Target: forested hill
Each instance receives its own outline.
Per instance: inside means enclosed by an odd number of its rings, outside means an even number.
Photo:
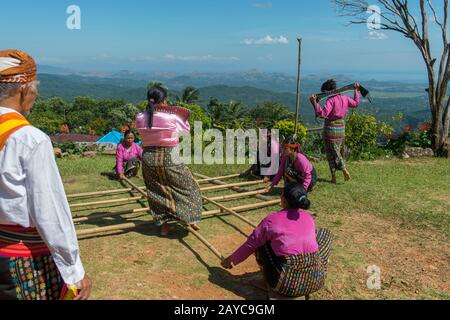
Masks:
[[[125,72],[106,76],[93,76],[61,74],[39,74],[40,85],[40,98],[46,98],[57,96],[69,101],[78,96],[88,96],[98,99],[122,99],[127,102],[136,103],[145,100],[147,83],[160,79],[172,92],[173,96],[178,95],[184,87],[192,85],[197,87],[200,92],[200,104],[204,106],[209,102],[210,98],[217,98],[220,102],[239,101],[245,106],[252,107],[264,101],[272,101],[281,103],[287,106],[291,111],[295,110],[295,78],[276,74],[254,74],[244,73],[240,76],[223,74],[194,74],[182,76],[156,75],[138,76]],[[427,98],[423,85],[409,84],[394,82],[381,82],[373,80],[363,84],[372,91],[373,105],[364,100],[362,107],[376,114],[381,119],[385,120],[401,112],[405,115],[405,123],[418,124],[428,119],[429,113]],[[319,90],[321,82],[325,79],[307,75],[302,82],[302,109],[301,113],[304,122],[313,123],[314,117],[313,110],[308,100],[309,95]],[[349,78],[337,76],[340,84],[347,84],[353,81]]]

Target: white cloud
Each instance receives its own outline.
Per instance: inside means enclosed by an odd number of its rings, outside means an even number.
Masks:
[[[168,60],[189,61],[237,61],[241,60],[237,57],[231,56],[233,57],[217,57],[212,55],[194,56],[177,56],[173,54],[167,54],[163,57]]]
[[[254,3],[252,6],[259,9],[268,9],[272,8],[272,3],[268,2],[266,3]]]
[[[284,44],[289,44],[289,42],[288,38],[284,36],[274,37],[268,35],[264,37],[259,39],[247,39],[241,42],[241,44],[248,45],[265,45]]]
[[[384,40],[388,39],[388,37],[385,33],[374,31],[370,32],[369,33],[368,39],[373,40]]]

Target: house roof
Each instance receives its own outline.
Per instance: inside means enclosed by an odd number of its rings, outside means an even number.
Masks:
[[[54,135],[50,136],[51,141],[54,142],[77,142],[94,143],[101,137],[99,136],[93,135],[73,134],[56,134],[58,135]]]

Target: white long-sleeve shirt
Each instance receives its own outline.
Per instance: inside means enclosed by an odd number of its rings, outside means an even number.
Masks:
[[[25,228],[36,228],[49,249],[63,279],[66,284],[76,284],[84,278],[85,272],[80,259],[78,242],[71,213],[63,185],[55,159],[51,142],[48,136],[38,129],[31,126],[26,126],[13,133],[8,139],[5,146],[0,152],[0,224],[13,225],[19,225]],[[17,112],[8,108],[0,107],[0,116],[7,113]]]

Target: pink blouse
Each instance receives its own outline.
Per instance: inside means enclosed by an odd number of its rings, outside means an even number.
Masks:
[[[132,159],[133,158],[142,158],[143,151],[139,145],[135,143],[128,149],[126,148],[125,143],[124,144],[123,142],[118,145],[116,153],[116,162],[117,170],[119,174],[123,174],[124,172],[124,162],[126,162]]]
[[[294,167],[297,172],[303,176],[303,186],[305,190],[308,190],[312,181],[312,175],[314,167],[313,166],[306,156],[301,153],[297,153],[297,158],[294,164]],[[277,174],[273,180],[271,185],[275,186],[278,185],[285,173],[287,158],[284,154],[281,161],[281,165]]]
[[[153,116],[153,127],[148,129],[148,116],[147,112],[140,113],[136,119],[136,123],[137,129],[140,133],[140,137],[144,147],[156,147],[160,146],[165,147],[176,147],[179,143],[179,136],[181,135],[190,134],[190,125],[188,121],[191,112],[187,109],[179,107],[171,107],[159,106],[155,108]]]
[[[332,121],[342,119],[344,119],[347,115],[349,108],[357,108],[360,102],[359,91],[355,89],[354,99],[351,98],[345,95],[341,95],[339,94],[331,97],[327,100],[323,110],[318,102],[315,106],[316,114],[321,117]]]
[[[292,209],[285,209],[267,217],[263,220],[249,237],[247,241],[232,255],[232,264],[237,265],[244,261],[259,248],[265,245],[270,241],[273,250],[276,256],[282,257],[285,256],[314,253],[318,251],[319,247],[316,238],[316,229],[313,217],[307,211]]]

